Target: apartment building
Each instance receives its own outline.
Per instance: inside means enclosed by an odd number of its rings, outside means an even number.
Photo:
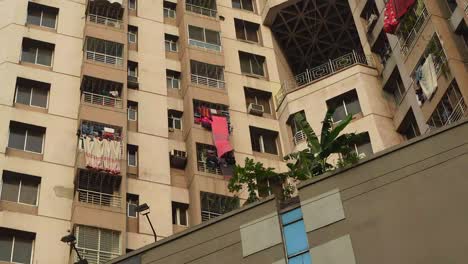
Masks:
[[[368,142],[354,148],[363,157],[401,143],[406,139],[459,119],[466,114],[466,48],[463,43],[466,15],[461,2],[454,8],[438,1],[425,1],[425,23],[412,36],[412,43],[401,50],[402,37],[383,34],[393,46],[390,58],[396,63],[383,63],[367,29],[367,2],[341,1],[188,0],[184,1],[108,0],[0,0],[0,86],[0,170],[1,176],[0,223],[1,261],[21,263],[73,263],[78,257],[60,238],[70,233],[76,237],[76,250],[91,263],[104,263],[117,256],[164,238],[238,208],[246,193],[241,193],[239,202],[226,188],[234,164],[242,164],[247,156],[279,171],[284,171],[283,155],[304,147],[304,134],[298,129],[292,117],[297,113],[304,113],[314,130],[319,130],[326,110],[334,107],[336,121],[351,113],[354,120],[346,131],[368,133]],[[427,51],[421,47],[432,41],[433,36],[439,36],[438,48],[442,47],[445,57],[437,89],[432,97],[418,104],[411,71]],[[399,72],[401,86],[391,86],[393,72]],[[372,29],[380,35],[383,18],[381,14]],[[148,204],[150,213],[144,216],[138,211],[143,204]],[[404,90],[395,104],[393,87]],[[378,11],[383,9],[383,3],[375,1]]]
[[[275,198],[271,196],[158,242],[144,247],[109,262],[118,264],[175,263],[219,263],[220,259],[229,264],[246,263],[279,264],[294,263],[335,264],[414,263],[423,262],[433,264],[445,260],[457,263],[465,261],[467,241],[462,230],[466,230],[465,223],[468,219],[467,212],[458,208],[466,203],[468,196],[464,188],[467,182],[464,172],[467,168],[467,144],[468,121],[464,120],[433,133],[428,134],[382,152],[348,169],[325,174],[300,184],[297,198],[278,207]]]

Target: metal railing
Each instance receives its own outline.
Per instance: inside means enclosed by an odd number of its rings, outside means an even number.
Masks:
[[[452,112],[447,119],[447,120],[444,125],[448,125],[461,119],[465,114],[467,110],[467,106],[462,97],[457,103]]]
[[[101,264],[106,263],[111,260],[119,256],[120,256],[120,254],[111,252],[94,250],[95,249],[89,249],[81,248],[77,245],[77,249],[80,254],[82,258],[87,260],[89,264]],[[78,260],[77,256],[75,260]]]
[[[207,161],[197,161],[197,167],[198,171],[203,172],[220,175],[222,175],[221,169],[218,167],[214,168],[207,165],[206,162]]]
[[[347,68],[357,64],[366,65],[373,67],[375,66],[374,61],[372,55],[367,55],[353,51],[338,58],[328,61],[328,62],[318,66],[311,69],[306,69],[306,71],[298,75],[296,75],[293,79],[284,81],[280,89],[275,96],[276,104],[278,106],[280,105],[288,93],[293,91],[297,89],[302,86],[310,84],[316,81],[329,76]]]
[[[176,17],[176,10],[175,10],[168,8],[163,8],[164,15],[165,17],[174,18]]]
[[[123,22],[120,20],[106,17],[92,14],[89,14],[87,18],[88,18],[88,21],[93,23],[105,25],[107,26],[116,28],[121,29],[123,28]]]
[[[296,145],[300,144],[300,143],[305,141],[307,139],[306,135],[303,130],[299,130],[301,131],[297,131],[293,137],[294,144]]]
[[[192,83],[206,86],[223,89],[225,88],[225,83],[224,81],[211,78],[203,76],[192,74],[191,75],[191,81]]]
[[[211,219],[215,218],[221,215],[221,214],[208,211],[201,211],[201,214],[202,222],[207,221]]]
[[[115,56],[105,54],[92,51],[86,51],[86,58],[87,60],[91,60],[99,62],[113,65],[122,67],[121,66],[123,65],[123,58]]]
[[[120,98],[116,98],[108,96],[101,95],[88,92],[82,92],[82,98],[83,102],[99,105],[105,106],[118,108],[122,108],[123,104],[122,99]]]
[[[217,13],[217,10],[199,6],[187,3],[186,4],[186,11],[211,17],[216,17]]]
[[[220,45],[214,44],[209,43],[193,39],[189,39],[189,43],[190,45],[205,49],[209,50],[213,50],[219,52],[220,52],[222,48],[221,47]]]
[[[427,7],[424,7],[421,12],[409,33],[405,36],[400,36],[397,31],[397,35],[399,35],[400,51],[401,52],[403,56],[407,56],[410,51],[413,47],[415,43],[415,41],[421,32],[422,32],[424,24],[428,21],[428,12],[426,8]]]
[[[117,195],[113,195],[104,193],[96,192],[88,190],[81,189],[77,189],[79,202],[89,203],[91,204],[103,206],[113,207],[120,208],[122,203],[121,198],[122,200],[122,197]]]

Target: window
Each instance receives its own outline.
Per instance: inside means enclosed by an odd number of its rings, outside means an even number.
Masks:
[[[216,17],[217,11],[217,9],[216,0],[186,0],[186,10],[190,12],[196,13],[201,15],[213,17]]]
[[[167,88],[175,89],[179,89],[180,87],[180,73],[175,71],[167,70],[166,69],[166,74]]]
[[[165,34],[165,50],[171,52],[176,52],[178,51],[177,40],[178,42],[178,37],[173,35],[167,34]]]
[[[138,119],[138,104],[137,102],[129,101],[127,102],[128,108],[128,121],[137,121]]]
[[[258,34],[259,28],[259,24],[254,23],[238,19],[235,18],[234,21],[237,39],[249,41],[257,43],[259,42],[259,38]]]
[[[224,79],[224,68],[221,66],[206,63],[193,60],[191,60],[190,63],[190,70],[192,75],[200,76],[208,78],[215,80],[223,81]],[[203,84],[203,81],[197,79],[199,78],[192,78],[192,82],[199,81],[200,84]],[[210,86],[214,85],[213,84],[207,81],[206,85]]]
[[[25,151],[38,153],[42,154],[43,149],[44,135],[46,130],[45,128],[27,124],[13,121],[11,121],[10,124],[9,138],[8,143],[8,147]]]
[[[87,37],[85,45],[86,47],[86,60],[92,60],[98,62],[115,65],[116,66],[123,66],[123,51],[124,45],[120,43],[110,41],[91,37]]]
[[[200,192],[201,200],[201,210],[202,222],[207,221],[211,219],[239,208],[239,198],[233,197],[217,194],[216,193]]]
[[[441,127],[450,124],[459,120],[464,117],[467,111],[467,105],[463,98],[458,85],[454,79],[450,85],[434,111],[428,121],[428,125],[433,128]]]
[[[129,0],[128,3],[128,8],[131,10],[136,10],[137,8],[137,0]]]
[[[307,236],[305,229],[301,208],[298,208],[282,214],[281,218],[283,233],[283,238],[285,246],[288,259],[288,263],[293,264],[300,264],[311,263],[311,257],[309,253],[309,248]]]
[[[131,43],[137,43],[138,28],[134,26],[128,25],[128,42]]]
[[[136,210],[139,204],[139,196],[134,194],[127,193],[126,197],[127,205],[127,216],[131,218],[137,218],[138,214],[138,213]]]
[[[128,162],[128,166],[135,167],[139,166],[138,165],[138,146],[134,145],[132,145],[128,144],[127,146]]]
[[[39,185],[41,180],[40,177],[17,173],[9,171],[3,171],[2,181],[1,188],[1,200],[37,206],[38,198],[38,193]]]
[[[384,88],[387,91],[393,94],[394,99],[396,104],[399,105],[401,102],[406,93],[406,89],[401,78],[398,68],[396,67],[392,74],[391,75]]]
[[[176,4],[171,2],[165,1],[163,1],[163,14],[165,18],[176,18]]]
[[[47,66],[51,66],[53,57],[54,48],[54,44],[48,43],[27,38],[23,38],[22,47],[21,62],[27,62],[40,65]]]
[[[249,126],[250,132],[252,150],[256,152],[267,153],[275,155],[279,155],[277,144],[278,132],[260,128]]]
[[[172,202],[172,222],[175,226],[176,225],[188,226],[188,209],[189,205],[187,204],[175,202]]]
[[[326,101],[327,105],[329,109],[334,109],[335,111],[333,117],[333,122],[338,122],[344,119],[349,115],[353,115],[359,113],[361,113],[361,109],[357,93],[355,89],[350,91]]]
[[[367,132],[366,132],[361,142],[360,143],[353,146],[353,150],[352,152],[357,154],[360,158],[364,158],[369,157],[373,154],[373,150],[369,135]]]
[[[272,95],[271,93],[246,87],[244,87],[244,90],[247,107],[248,111],[251,104],[260,105],[263,107],[263,113],[271,114],[272,113],[271,108],[271,103],[270,103]]]
[[[35,3],[29,2],[28,5],[27,24],[37,25],[39,26],[51,28],[56,28],[56,20],[58,13],[59,9]]]
[[[181,130],[182,128],[182,114],[184,113],[176,110],[169,109],[168,112],[168,126],[170,129],[174,129]]]
[[[253,0],[232,0],[232,6],[233,8],[245,10],[254,12],[254,7]]]
[[[48,104],[48,96],[50,88],[50,84],[21,78],[17,78],[16,86],[15,103],[27,105],[35,107],[47,108]]]
[[[241,72],[244,74],[248,74],[265,77],[264,69],[265,57],[248,53],[239,51],[239,55],[241,68]]]
[[[219,51],[221,50],[221,47],[220,36],[219,32],[211,30],[190,25],[188,26],[189,36],[189,44],[195,46],[203,48],[208,49]]]
[[[411,139],[420,135],[420,131],[418,126],[413,112],[411,108],[410,109],[404,118],[398,130],[399,133],[407,140]]]
[[[120,255],[121,254],[120,247],[120,232],[112,230],[96,228],[97,227],[85,226],[80,225],[75,227],[76,247],[81,256],[85,256],[89,263],[98,264],[103,264]]]
[[[34,242],[35,238],[35,234],[33,233],[16,230],[5,228],[0,227],[0,262],[15,263],[28,264],[32,263],[33,249]]]

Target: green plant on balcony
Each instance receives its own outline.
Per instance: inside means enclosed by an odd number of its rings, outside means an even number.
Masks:
[[[397,33],[398,37],[402,40],[406,40],[411,33],[412,30],[414,29],[419,18],[422,14],[425,6],[424,5],[424,1],[422,0],[418,0],[416,4],[403,16],[398,27]]]

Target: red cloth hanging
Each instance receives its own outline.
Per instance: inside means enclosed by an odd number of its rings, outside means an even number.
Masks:
[[[406,14],[411,7],[412,6],[414,5],[416,1],[414,0],[393,0],[394,9],[396,17],[397,20],[401,20],[399,19]]]
[[[393,34],[398,26],[399,22],[396,16],[395,8],[395,4],[394,4],[396,0],[389,0],[386,5],[386,8],[384,14],[384,24],[383,28],[385,33]]]
[[[229,136],[228,125],[226,117],[220,116],[212,116],[212,130],[213,138],[217,151],[218,158],[220,158],[226,153],[233,150],[232,146],[230,144],[229,140]]]

